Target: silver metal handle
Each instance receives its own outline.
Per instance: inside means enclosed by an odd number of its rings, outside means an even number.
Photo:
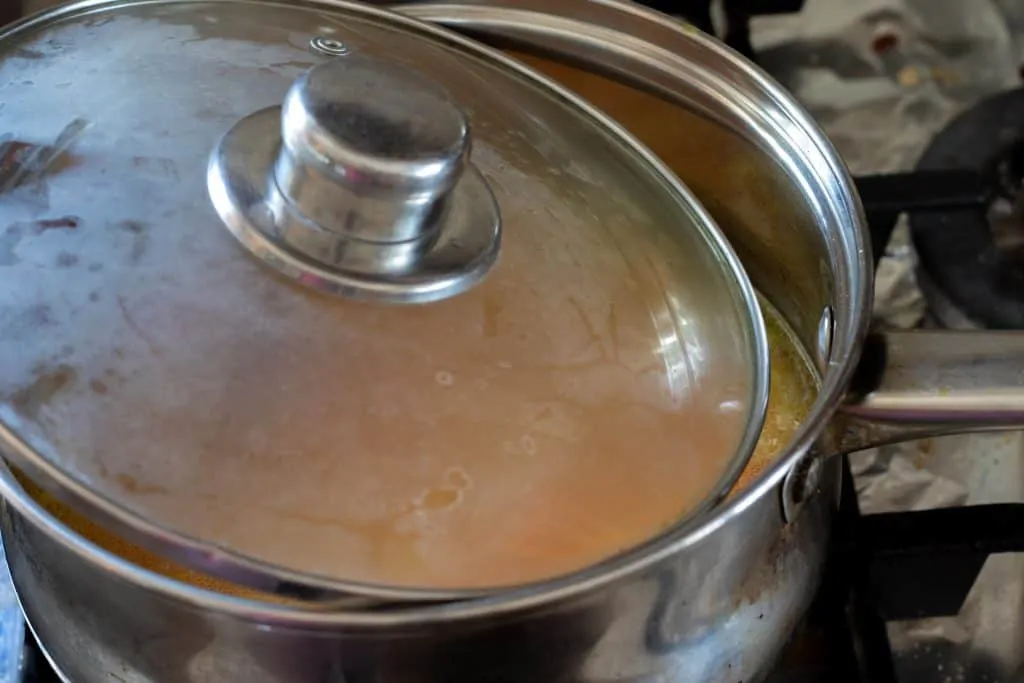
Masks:
[[[784,480],[781,497],[783,518],[790,522],[796,520],[809,492],[818,488],[823,462],[828,457],[910,440],[962,433],[1024,429],[1024,332],[916,331],[874,331],[868,336],[846,401],[840,405],[833,421],[838,428],[823,450],[812,450],[791,469]]]
[[[910,439],[956,433],[1024,429],[1024,332],[934,331],[872,332],[867,341],[848,401],[839,410],[847,420],[839,445],[843,453]]]

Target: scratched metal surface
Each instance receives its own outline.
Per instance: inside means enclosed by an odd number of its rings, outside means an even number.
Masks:
[[[1020,66],[1024,61],[1024,0],[809,0],[799,16],[757,20],[753,40],[763,56],[764,65],[812,111],[855,173],[909,170],[932,137],[952,116],[985,95],[1020,85]],[[1007,555],[990,558],[959,617],[906,622],[889,626],[901,682],[1024,681],[1024,555]],[[1021,434],[935,439],[859,454],[854,463],[862,507],[866,513],[1024,500],[1024,439]],[[932,325],[914,277],[915,261],[904,224],[898,228],[877,273],[876,314],[894,328]]]

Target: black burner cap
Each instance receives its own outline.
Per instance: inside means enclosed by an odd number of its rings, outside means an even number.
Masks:
[[[974,210],[911,214],[910,221],[912,240],[919,256],[923,279],[943,299],[976,324],[995,329],[1024,329],[1024,180],[1024,89],[1016,89],[987,98],[961,114],[936,136],[918,163],[918,170],[970,170],[982,174],[995,190],[987,212]]]

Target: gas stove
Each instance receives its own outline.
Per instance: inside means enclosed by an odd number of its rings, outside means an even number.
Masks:
[[[1024,0],[762,0],[650,1],[643,3],[671,14],[686,9],[685,18],[762,64],[814,114],[855,173],[870,224],[878,271],[876,313],[884,326],[1024,329],[1024,88],[1020,84],[1024,51]],[[770,683],[932,683],[1017,680],[1024,664],[1024,473],[1021,435],[959,437],[887,448],[844,458],[844,487],[829,567],[815,603],[769,679]],[[41,683],[58,680],[20,622],[10,586],[0,582],[0,683]],[[53,3],[48,0],[3,1],[0,22],[12,18],[19,3],[27,12]]]

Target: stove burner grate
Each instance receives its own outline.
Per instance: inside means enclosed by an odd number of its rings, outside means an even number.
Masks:
[[[1024,89],[1016,89],[992,96],[962,113],[934,138],[918,163],[918,170],[929,172],[956,169],[977,173],[991,189],[988,200],[983,207],[968,210],[910,215],[911,239],[919,258],[922,287],[936,316],[948,327],[976,326],[997,329],[1024,329],[1024,142]]]

